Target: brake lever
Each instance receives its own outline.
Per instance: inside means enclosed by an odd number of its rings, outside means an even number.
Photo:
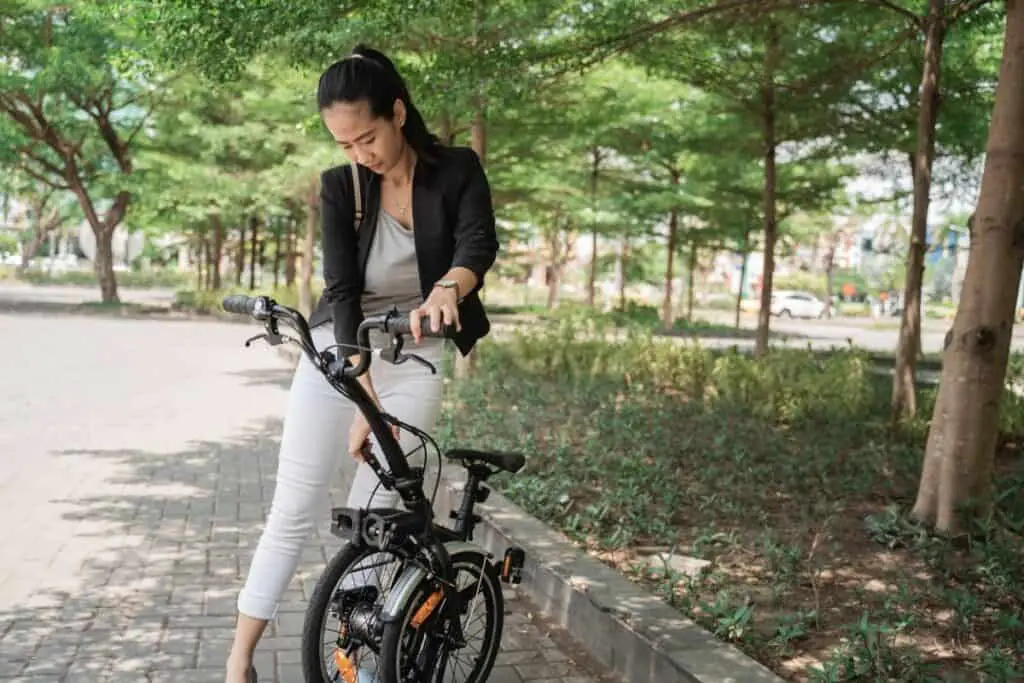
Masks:
[[[279,330],[276,318],[271,317],[267,319],[264,333],[252,337],[245,341],[245,346],[249,347],[253,342],[261,339],[265,339],[269,345],[274,346],[280,345],[292,339],[286,335],[282,335]],[[261,312],[266,304],[260,306]]]
[[[268,332],[268,333],[259,334],[246,340],[245,345],[247,348],[254,342],[262,339],[266,340],[269,345],[274,346],[285,343],[287,337],[277,332],[272,333]]]
[[[416,354],[408,353],[410,354],[404,354],[398,362],[400,363],[409,360],[413,360],[422,364],[433,374],[438,374],[435,366],[428,361]]]
[[[433,374],[438,374],[435,366],[428,361],[414,353],[403,353],[402,351],[404,344],[403,337],[399,336],[393,336],[391,342],[391,344],[380,352],[380,357],[385,360],[395,365],[399,365],[409,360],[413,360],[425,366]]]

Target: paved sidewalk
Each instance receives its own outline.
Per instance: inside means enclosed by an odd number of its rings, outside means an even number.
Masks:
[[[0,357],[5,358],[5,387],[0,402],[0,495],[5,513],[0,520],[0,681],[222,683],[225,651],[232,632],[235,598],[272,496],[279,420],[289,373],[268,349],[238,350],[248,330],[236,325],[0,315]],[[528,616],[528,604],[510,593],[503,650],[491,683],[597,683]],[[306,545],[300,569],[277,621],[268,632],[256,659],[262,682],[300,683],[299,646],[304,604],[327,557],[341,542],[326,532],[326,521]]]

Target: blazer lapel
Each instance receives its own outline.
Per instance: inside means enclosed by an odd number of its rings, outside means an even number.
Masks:
[[[380,204],[380,177],[373,173],[367,173],[364,180],[365,196],[365,207],[361,225],[357,227],[357,241],[360,270],[364,278],[370,250],[376,231]]]
[[[413,182],[413,194],[412,207],[414,240],[423,297],[427,297],[434,284],[446,271],[436,272],[439,264],[444,264],[443,230],[445,223],[443,199],[434,186],[434,178],[430,166],[419,161],[417,166]]]

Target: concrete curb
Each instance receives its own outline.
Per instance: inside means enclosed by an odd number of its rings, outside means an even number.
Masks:
[[[509,544],[523,547],[527,555],[520,589],[539,609],[571,635],[593,658],[630,683],[782,683],[782,679],[732,646],[721,641],[652,594],[629,581],[613,569],[579,551],[563,534],[556,532],[494,490],[486,503],[477,507],[482,519],[474,540],[500,558]],[[462,483],[451,478],[451,472],[459,469],[450,464],[435,505],[443,521],[461,495]]]

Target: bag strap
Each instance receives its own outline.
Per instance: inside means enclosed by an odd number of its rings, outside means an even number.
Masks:
[[[362,195],[360,177],[355,163],[349,161],[349,166],[353,180],[354,204],[354,215],[355,219],[354,226],[357,231],[359,229],[363,215]]]

